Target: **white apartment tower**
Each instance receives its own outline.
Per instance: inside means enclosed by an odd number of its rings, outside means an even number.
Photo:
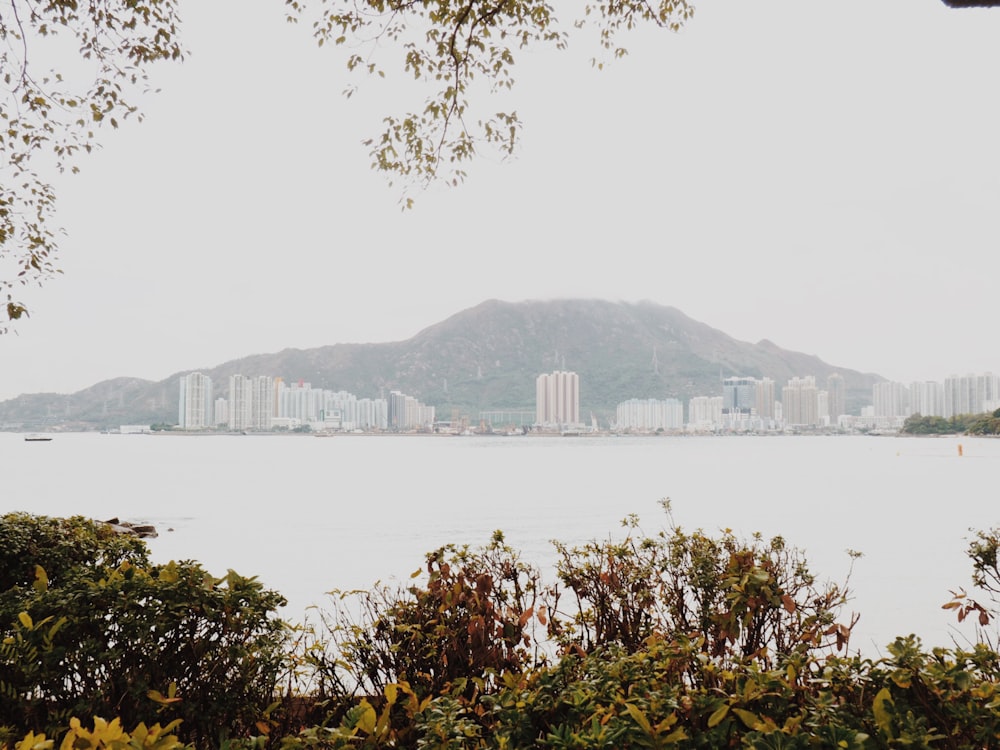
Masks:
[[[211,378],[199,372],[195,372],[180,378],[179,387],[179,400],[178,423],[181,430],[195,430],[208,428],[214,426],[213,413],[214,404]]]
[[[755,394],[756,402],[756,409],[758,416],[762,419],[774,419],[776,415],[775,412],[775,382],[770,378],[764,377],[757,381]]]
[[[724,400],[722,396],[709,397],[703,396],[690,398],[688,408],[688,428],[694,431],[713,430],[722,425],[723,406]]]
[[[840,416],[846,414],[846,385],[844,377],[838,373],[833,373],[827,377],[828,409],[831,424],[836,425]]]
[[[677,399],[654,400],[631,399],[624,402],[619,403],[616,410],[616,428],[620,430],[634,430],[648,432],[659,430],[679,429],[683,427],[683,404]]]
[[[912,382],[909,387],[910,401],[910,410],[912,414],[919,414],[923,416],[930,416],[941,417],[945,416],[945,393],[943,385],[936,381]]]
[[[818,392],[814,376],[807,376],[802,378],[794,377],[782,388],[782,400],[784,420],[787,425],[816,426],[820,424],[819,413]]]
[[[242,375],[231,375],[229,381],[229,430],[241,431],[253,428],[252,419],[253,387],[253,380]]]
[[[563,425],[580,425],[579,412],[579,379],[576,372],[556,371],[551,373],[539,375],[536,381],[536,423],[540,425],[558,426]]]
[[[259,376],[253,379],[252,384],[251,425],[253,430],[264,431],[271,431],[275,408],[275,391],[273,378],[269,376]]]
[[[886,381],[873,384],[873,413],[875,417],[907,417],[911,415],[909,392],[908,388],[902,383]]]

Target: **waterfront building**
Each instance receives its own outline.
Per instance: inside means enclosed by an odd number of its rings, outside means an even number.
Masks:
[[[755,401],[755,408],[758,415],[762,420],[766,421],[780,419],[775,411],[775,382],[770,378],[764,377],[756,382]]]
[[[620,430],[633,430],[643,432],[654,432],[658,430],[669,430],[680,429],[684,427],[683,410],[683,404],[677,399],[671,398],[666,400],[647,399],[643,400],[633,399],[619,403],[616,409],[616,420],[615,429]]]
[[[183,430],[199,430],[208,428],[214,425],[213,413],[214,409],[213,389],[211,378],[199,372],[194,372],[180,378],[179,389],[178,427]]]
[[[253,382],[251,378],[236,374],[229,377],[229,429],[235,431],[243,431],[252,428]]]
[[[536,380],[536,423],[542,426],[557,427],[580,424],[579,411],[579,379],[577,373],[565,371],[555,371],[551,373],[539,375]]]
[[[275,406],[275,393],[273,379],[269,376],[258,376],[252,380],[251,428],[258,431],[268,431],[272,428]]]
[[[827,405],[830,424],[834,425],[838,424],[839,417],[846,414],[846,385],[844,377],[838,373],[833,373],[827,377]]]
[[[804,377],[793,377],[782,389],[782,407],[785,424],[791,426],[801,426],[812,427],[820,425],[819,414],[818,392],[814,375]]]
[[[913,413],[910,407],[909,390],[903,383],[886,381],[873,384],[873,408],[875,417],[907,417]]]
[[[723,396],[708,397],[707,396],[692,397],[689,401],[687,426],[690,431],[711,431],[717,429],[722,424],[723,402]]]
[[[757,381],[751,377],[728,377],[723,380],[723,414],[737,412],[744,414],[749,414],[757,408]]]
[[[214,427],[227,426],[229,422],[229,408],[228,399],[221,397],[215,398],[213,425]]]
[[[829,426],[831,423],[829,408],[829,392],[825,390],[819,390],[817,393],[817,424],[825,426]]]
[[[277,403],[276,407],[278,417],[296,419],[300,425],[320,422],[324,404],[324,391],[320,389],[313,389],[310,383],[300,380],[289,385],[281,381],[277,386]]]
[[[927,381],[925,382],[914,382],[909,385],[910,407],[910,413],[924,416],[945,417],[945,393],[943,383]]]
[[[363,398],[358,400],[357,404],[356,429],[368,431],[376,430],[381,431],[388,429],[388,403],[386,399],[375,399]]]
[[[993,411],[1000,406],[1000,376],[988,372],[980,374],[953,375],[945,379],[944,385],[945,399],[945,418],[965,414],[978,414]]]
[[[435,420],[435,408],[424,404],[415,398],[398,391],[391,391],[389,397],[387,419],[389,429],[400,430],[427,429],[431,427]]]

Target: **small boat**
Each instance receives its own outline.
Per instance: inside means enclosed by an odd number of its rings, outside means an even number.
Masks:
[[[39,434],[28,434],[24,436],[24,440],[30,442],[42,442],[51,441],[52,437],[47,435]]]

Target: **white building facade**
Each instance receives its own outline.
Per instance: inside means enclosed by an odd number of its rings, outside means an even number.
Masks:
[[[579,405],[579,379],[577,373],[566,371],[555,371],[551,373],[539,375],[536,380],[536,424],[543,427],[580,426]]]

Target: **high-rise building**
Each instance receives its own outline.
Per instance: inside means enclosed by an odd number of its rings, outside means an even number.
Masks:
[[[577,373],[565,371],[555,371],[548,374],[540,374],[536,380],[536,424],[547,426],[580,425],[579,412],[579,379]]]
[[[831,425],[836,425],[840,416],[846,414],[846,384],[843,376],[838,373],[832,373],[827,379],[828,408],[830,421]]]
[[[723,380],[723,413],[732,413],[749,414],[757,408],[757,381],[751,377],[728,377]]]
[[[430,427],[435,422],[435,408],[422,403],[415,398],[404,394],[399,391],[391,391],[388,399],[387,420],[389,429],[400,430],[410,430]]]
[[[252,429],[253,382],[251,378],[238,374],[230,376],[229,382],[229,430],[240,431]]]
[[[719,396],[711,397],[700,396],[693,397],[689,400],[687,425],[690,430],[712,430],[717,428],[722,424],[723,404],[723,397]]]
[[[214,426],[213,411],[214,404],[212,383],[211,378],[199,372],[194,372],[180,378],[179,387],[179,400],[178,423],[181,430],[194,430],[203,429]]]
[[[229,403],[227,399],[220,397],[215,399],[213,426],[217,427],[226,426],[228,425],[229,421],[228,411]]]
[[[914,382],[910,384],[909,389],[911,414],[919,414],[923,416],[930,416],[943,417],[945,413],[945,393],[943,385],[937,382],[928,381],[926,382]]]
[[[275,405],[275,392],[273,380],[270,376],[262,376],[252,379],[251,427],[255,430],[262,431],[271,431]]]
[[[818,426],[820,422],[819,415],[818,392],[814,375],[804,377],[793,377],[782,389],[782,409],[785,423],[789,425],[810,426]]]
[[[978,414],[993,411],[1000,405],[1000,376],[988,372],[982,374],[952,375],[944,380],[945,407],[945,418],[965,414]]]
[[[776,417],[775,410],[775,384],[772,379],[765,377],[757,381],[756,385],[755,402],[755,406],[758,416],[762,419],[773,419]]]
[[[646,399],[648,400],[632,399],[619,403],[616,410],[616,428],[620,430],[633,430],[653,432],[657,430],[680,429],[684,426],[683,413],[683,405],[679,400],[670,398],[664,400]]]
[[[875,417],[908,417],[912,413],[910,406],[909,392],[904,383],[886,381],[873,384],[873,404]]]

